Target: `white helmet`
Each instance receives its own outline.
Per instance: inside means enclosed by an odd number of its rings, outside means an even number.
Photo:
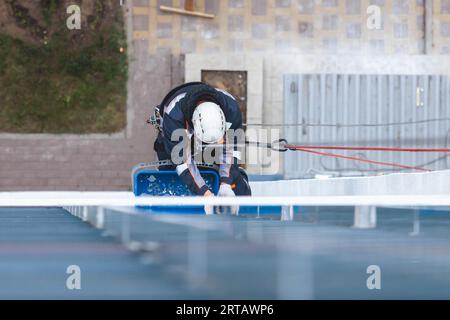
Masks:
[[[217,143],[224,136],[226,129],[226,123],[225,116],[220,106],[214,103],[210,102],[203,102],[196,107],[193,114],[192,121],[194,128],[194,135],[200,140],[205,143]]]

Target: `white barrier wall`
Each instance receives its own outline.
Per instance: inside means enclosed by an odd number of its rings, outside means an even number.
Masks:
[[[421,173],[400,173],[369,177],[348,177],[344,178],[310,179],[286,180],[273,181],[251,182],[252,192],[253,196],[363,196],[368,195],[372,196],[377,195],[450,195],[450,170],[449,170]]]

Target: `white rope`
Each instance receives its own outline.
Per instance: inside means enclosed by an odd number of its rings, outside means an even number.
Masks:
[[[278,197],[271,196],[267,197],[156,197],[150,196],[136,197],[130,192],[2,192],[0,196],[0,207],[55,207],[78,206],[118,206],[122,207],[145,206],[195,206],[210,205],[271,206],[361,206],[365,205],[386,206],[450,206],[450,196],[446,195],[388,195],[338,196],[300,196]]]

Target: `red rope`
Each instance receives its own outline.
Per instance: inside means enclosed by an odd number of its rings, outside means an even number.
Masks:
[[[373,164],[395,167],[406,169],[411,169],[413,170],[429,172],[430,170],[424,168],[405,165],[393,163],[377,161],[362,158],[342,155],[317,151],[306,149],[299,146],[286,145],[284,146],[290,150],[299,151],[316,154],[324,156],[328,156],[345,159],[363,162]]]
[[[355,147],[333,146],[317,146],[297,145],[287,144],[283,146],[290,150],[305,149],[337,150],[365,151],[384,151],[407,152],[439,152],[450,153],[450,149],[444,148],[401,148],[379,147]]]

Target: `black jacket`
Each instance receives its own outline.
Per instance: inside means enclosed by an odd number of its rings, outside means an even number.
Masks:
[[[192,115],[196,106],[199,101],[209,101],[217,103],[223,109],[227,124],[227,128],[235,130],[242,129],[242,115],[236,100],[232,95],[225,91],[213,88],[202,83],[189,83],[172,90],[160,106],[162,121],[161,121],[164,149],[167,154],[171,155],[175,148],[182,140],[182,138],[176,139],[173,142],[171,138],[175,130],[180,129],[185,129],[188,137],[192,137],[193,132],[192,119]],[[204,181],[199,172],[192,155],[188,154],[182,163],[177,164],[176,170],[182,180],[194,194],[203,195],[208,189]],[[224,147],[223,157],[220,164],[219,162],[221,183],[233,184],[237,177],[240,173],[237,164],[237,154],[232,144],[228,144],[227,148]]]

